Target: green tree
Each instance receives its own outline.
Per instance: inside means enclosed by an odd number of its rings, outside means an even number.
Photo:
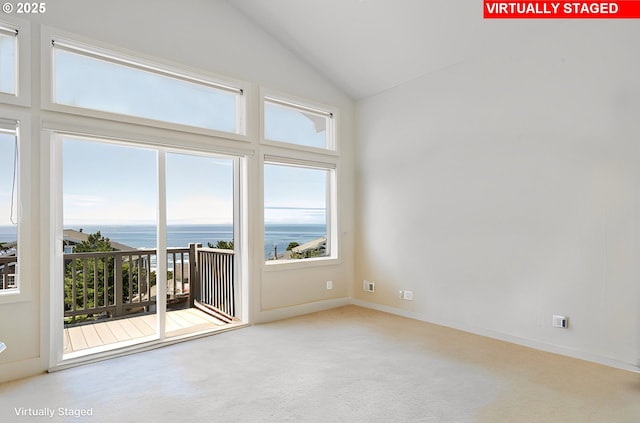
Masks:
[[[102,236],[100,231],[98,231],[94,234],[89,234],[87,240],[82,242],[78,244],[74,247],[74,252],[78,253],[85,252],[93,252],[116,251],[111,245],[110,239]]]
[[[289,243],[286,249],[286,251],[289,251],[296,247],[298,247],[300,245],[299,243],[294,241]]]
[[[65,264],[65,310],[72,310],[75,302],[75,309],[92,308],[105,306],[105,276],[109,282],[113,280],[114,268],[114,257],[97,257],[84,260],[80,259],[67,260]],[[78,243],[74,248],[74,253],[101,252],[107,252],[116,250],[111,246],[110,238],[105,238],[99,231],[94,234],[89,234],[87,240]],[[107,303],[113,303],[114,297],[114,288],[113,283],[107,283]],[[91,319],[94,315],[88,314],[72,318],[71,321]],[[87,304],[85,304],[84,297],[85,281],[87,285]],[[75,298],[74,295],[74,283],[75,285]]]
[[[234,241],[232,240],[230,241],[218,240],[216,244],[215,245],[210,242],[207,243],[209,248],[223,249],[232,250],[234,249]]]
[[[106,306],[115,304],[115,258],[111,255],[104,257],[94,257],[83,259],[78,258],[65,261],[65,310],[72,310],[75,301],[75,308],[79,310]],[[146,283],[148,279],[150,287],[156,285],[156,273],[148,269],[149,263],[145,256],[124,256],[121,263],[122,295],[125,302],[131,301],[130,296],[141,294],[139,287],[143,287],[142,291],[146,292]],[[107,252],[114,251],[109,238],[105,237],[99,231],[94,234],[89,234],[87,240],[81,242],[74,247],[74,253]],[[67,319],[73,321],[89,320],[94,318],[92,313]],[[85,281],[86,283],[87,300],[85,305],[84,295]],[[73,292],[75,282],[75,299]]]

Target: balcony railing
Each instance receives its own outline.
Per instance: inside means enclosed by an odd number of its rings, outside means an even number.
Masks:
[[[217,316],[225,320],[229,320],[236,314],[235,301],[235,297],[236,293],[234,279],[234,252],[231,250],[227,250],[207,248],[199,248],[197,252],[198,278],[198,286],[194,290],[198,297],[196,301],[208,308],[212,308],[223,316]]]
[[[70,323],[107,317],[120,317],[136,313],[152,311],[156,304],[157,253],[155,249],[142,250],[74,253],[64,255],[65,279],[64,312],[65,320]],[[235,316],[235,302],[233,284],[233,250],[224,250],[202,249],[199,245],[192,244],[187,248],[167,248],[167,308],[179,308],[199,302],[211,307],[211,311]],[[224,308],[217,310],[220,304]]]

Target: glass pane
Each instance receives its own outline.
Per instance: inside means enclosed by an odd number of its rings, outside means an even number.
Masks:
[[[281,141],[305,146],[325,149],[329,148],[327,138],[328,117],[265,101],[264,106],[264,135],[265,139],[276,141]]]
[[[17,40],[15,36],[0,34],[0,91],[9,94],[16,94],[16,50]]]
[[[64,139],[63,145],[64,286],[65,359],[84,354],[94,348],[113,348],[119,342],[135,343],[155,339],[157,332],[156,302],[157,284],[156,224],[157,220],[157,154],[154,150],[76,139]],[[98,337],[84,338],[77,336],[78,330],[98,330],[97,323],[106,321],[121,322],[136,329],[123,333],[100,331]]]
[[[199,243],[206,247],[231,247],[233,243],[233,187],[233,160],[209,157],[170,153],[166,155],[167,181],[167,234],[169,247],[187,247],[189,243]]]
[[[168,268],[168,291],[170,298],[174,292],[187,295],[206,310],[214,309],[222,315],[236,316],[236,288],[234,274],[234,160],[229,159],[170,153],[166,155],[167,222]],[[193,330],[211,329],[217,327],[203,320]],[[184,333],[184,329],[177,330],[167,327],[167,337]],[[198,248],[194,256],[189,255],[191,243],[201,244],[203,248]],[[197,275],[192,275],[189,264],[197,257]],[[185,249],[187,253],[184,257],[179,253]],[[197,310],[191,310],[195,313],[202,313]]]
[[[329,170],[297,167],[273,164],[265,164],[264,175],[264,194],[265,208],[264,212],[265,226],[265,260],[302,259],[329,255],[328,247],[327,212],[327,197]]]
[[[55,81],[54,102],[61,104],[109,112],[234,133],[238,133],[236,112],[237,94],[174,78],[55,48]]]
[[[16,179],[17,173],[16,136],[12,134],[0,133],[0,290],[17,288],[16,272],[17,262],[17,241],[18,237],[17,214],[17,183]]]
[[[148,149],[76,139],[64,139],[63,161],[64,223],[72,226],[87,225],[133,225],[138,226],[151,225],[155,227],[157,219],[157,204],[156,200],[157,186],[156,151]],[[155,237],[140,239],[131,243],[133,248],[155,248],[156,241]],[[123,237],[114,240],[123,242]],[[128,240],[134,239],[127,235]]]

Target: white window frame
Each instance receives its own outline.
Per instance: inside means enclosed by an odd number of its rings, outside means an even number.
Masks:
[[[145,126],[199,134],[238,141],[251,142],[248,133],[249,110],[247,106],[248,100],[251,96],[251,87],[246,82],[211,74],[205,71],[192,69],[184,66],[155,58],[136,52],[126,51],[121,48],[92,40],[60,30],[42,26],[41,77],[42,90],[41,105],[42,109],[51,111],[80,116],[84,116]],[[236,112],[236,123],[239,133],[234,133],[140,117],[55,103],[53,94],[54,84],[54,42],[79,50],[89,52],[89,56],[98,56],[107,59],[111,57],[114,63],[123,64],[130,63],[133,68],[143,69],[162,75],[175,77],[193,82],[201,81],[205,84],[236,88],[242,92],[237,103]]]
[[[338,156],[340,151],[339,132],[339,121],[340,117],[339,110],[335,107],[270,90],[262,89],[260,99],[260,138],[261,144],[278,147],[332,156]],[[326,132],[327,142],[327,148],[320,148],[302,145],[284,141],[268,139],[265,135],[265,102],[271,102],[275,104],[295,110],[329,116]]]
[[[294,154],[287,156],[268,154],[262,155],[261,166],[261,172],[263,208],[262,228],[263,240],[262,244],[264,247],[264,235],[266,226],[264,216],[264,169],[266,164],[299,167],[304,168],[324,170],[328,171],[329,180],[327,185],[326,200],[327,239],[329,254],[325,256],[301,259],[279,260],[266,260],[263,254],[261,259],[264,265],[264,270],[280,270],[284,265],[287,269],[323,265],[334,265],[340,261],[339,249],[338,226],[338,209],[337,204],[338,192],[338,187],[337,183],[339,170],[337,160],[326,160],[320,161],[314,160],[299,154]]]
[[[266,260],[262,254],[261,259],[264,271],[290,270],[318,266],[336,265],[341,262],[339,250],[340,238],[339,240],[338,190],[340,145],[339,134],[339,108],[262,87],[260,93],[260,141],[263,153],[260,158],[262,213],[262,245],[264,246],[265,225],[264,212],[264,174],[265,164],[276,164],[329,170],[329,181],[327,192],[326,212],[327,216],[327,230],[329,255],[321,257],[302,259],[280,260]],[[265,101],[272,101],[300,111],[331,115],[327,127],[327,148],[318,148],[282,141],[272,140],[265,138]]]
[[[0,27],[9,30],[17,31],[16,37],[17,41],[17,46],[16,53],[17,57],[16,88],[16,95],[12,94],[0,92],[0,103],[29,107],[31,103],[31,84],[32,80],[31,73],[31,31],[30,22],[4,15],[2,20],[0,20]]]
[[[38,244],[33,242],[34,234],[32,230],[33,224],[31,212],[31,172],[32,168],[31,139],[31,122],[28,113],[18,112],[0,105],[0,118],[17,121],[18,175],[16,188],[17,196],[18,234],[17,263],[17,288],[0,292],[0,305],[28,301],[32,301],[32,288],[31,284],[34,279],[32,272],[38,256],[34,246]],[[30,261],[25,265],[25,260]]]

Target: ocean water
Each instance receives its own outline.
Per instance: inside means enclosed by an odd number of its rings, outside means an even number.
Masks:
[[[267,224],[265,228],[264,241],[265,258],[272,257],[275,245],[279,254],[285,251],[290,242],[305,243],[321,237],[326,236],[326,224],[296,224],[292,225],[274,224]],[[82,229],[84,233],[93,233],[100,231],[102,235],[113,241],[127,245],[133,248],[156,248],[156,229],[154,225],[82,225],[80,226],[69,226],[64,228],[78,230]],[[218,240],[231,241],[233,238],[233,225],[167,225],[167,247],[185,247],[192,243],[200,243],[205,246],[210,242],[215,245]],[[0,242],[11,241],[15,240],[15,227],[0,226]]]
[[[81,230],[85,233],[91,234],[100,231],[101,235],[108,238],[112,241],[121,243],[136,249],[143,248],[155,248],[157,240],[156,235],[156,227],[152,225],[66,225],[65,229]],[[186,247],[191,243],[202,243],[205,247],[209,241],[214,244],[219,240],[231,241],[233,237],[233,229],[232,225],[167,225],[167,247]]]

